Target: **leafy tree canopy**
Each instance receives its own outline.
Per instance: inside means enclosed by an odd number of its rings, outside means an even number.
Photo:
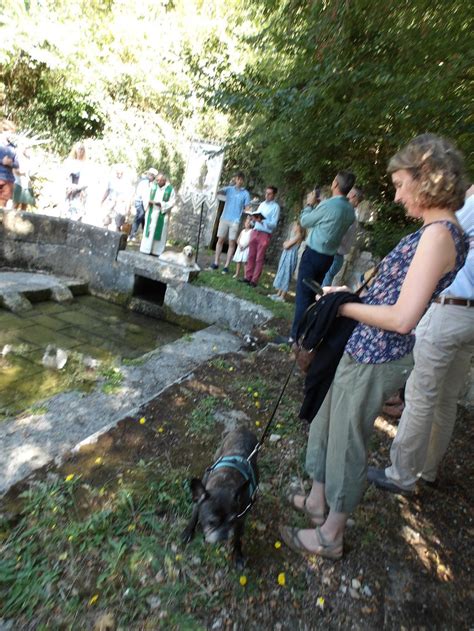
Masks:
[[[246,4],[252,23],[260,25],[256,31],[240,35],[241,57],[246,60],[243,70],[232,71],[230,56],[217,72],[200,71],[196,59],[193,70],[200,78],[201,93],[212,105],[229,113],[233,120],[234,141],[237,145],[255,148],[260,158],[261,176],[285,182],[288,187],[302,187],[330,181],[336,169],[352,167],[370,195],[387,197],[385,169],[389,157],[400,145],[419,133],[431,131],[452,137],[468,157],[472,157],[472,89],[468,80],[473,64],[469,35],[470,11],[467,5],[459,0],[375,3],[370,0],[331,0],[310,3],[296,0],[261,0]]]
[[[226,175],[238,167],[247,171],[250,186],[259,189],[269,182],[277,184],[289,202],[300,200],[306,188],[330,182],[337,169],[352,168],[368,196],[386,205],[392,194],[385,170],[388,158],[400,145],[421,132],[432,131],[453,138],[472,163],[472,55],[470,41],[470,5],[462,0],[405,0],[377,2],[370,0],[184,0],[36,0],[6,0],[0,19],[0,81],[3,85],[3,113],[36,131],[48,131],[63,154],[74,140],[85,137],[102,138],[100,147],[111,160],[132,154],[135,165],[145,153],[161,157],[166,146],[171,169],[182,173],[184,140],[195,135],[226,142]],[[387,215],[400,224],[399,214]]]

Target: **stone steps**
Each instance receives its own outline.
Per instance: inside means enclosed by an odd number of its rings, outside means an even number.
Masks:
[[[19,313],[32,309],[32,303],[50,300],[60,303],[69,302],[77,295],[89,294],[88,283],[81,280],[55,276],[47,274],[18,271],[0,271],[0,306],[15,313]]]

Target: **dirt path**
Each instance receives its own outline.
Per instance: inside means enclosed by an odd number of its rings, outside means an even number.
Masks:
[[[229,564],[228,549],[206,546],[199,535],[187,548],[180,545],[180,533],[190,512],[190,498],[184,479],[201,474],[209,463],[222,431],[233,423],[243,423],[261,432],[291,361],[287,352],[271,345],[259,352],[227,355],[202,365],[188,381],[175,385],[116,428],[76,454],[59,470],[54,468],[36,477],[26,500],[18,501],[18,488],[4,501],[1,534],[0,588],[1,616],[16,629],[314,629],[318,628],[369,629],[468,629],[472,620],[472,596],[469,563],[473,530],[470,491],[472,484],[472,414],[461,409],[453,441],[437,489],[423,487],[410,499],[369,488],[348,529],[344,559],[336,563],[315,558],[304,560],[278,544],[277,526],[281,523],[304,524],[283,500],[289,485],[303,479],[303,459],[306,429],[296,418],[303,380],[294,375],[276,418],[274,431],[280,438],[266,445],[260,456],[261,494],[247,521],[244,548],[248,559],[245,571],[239,574]],[[371,445],[371,464],[386,463],[393,423],[381,417]]]

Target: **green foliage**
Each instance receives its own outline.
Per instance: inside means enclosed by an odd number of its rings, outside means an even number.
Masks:
[[[241,69],[229,70],[230,48],[224,61],[222,47],[211,51],[211,61],[204,69],[196,56],[188,62],[199,78],[198,88],[211,105],[229,113],[233,133],[231,145],[237,155],[244,151],[259,168],[260,178],[283,184],[291,200],[299,197],[303,189],[331,181],[336,170],[351,167],[369,195],[387,200],[391,194],[385,170],[389,156],[402,144],[415,135],[428,130],[453,137],[468,156],[472,151],[472,134],[469,138],[471,100],[468,79],[472,58],[467,32],[470,19],[469,7],[459,0],[437,3],[425,0],[415,3],[374,3],[369,0],[331,0],[315,3],[269,0],[263,3],[251,1],[246,4],[254,27],[238,34]]]
[[[189,430],[190,434],[199,435],[208,432],[214,428],[215,422],[214,412],[215,412],[218,400],[212,396],[207,396],[197,404],[190,416]]]
[[[118,368],[109,367],[107,368],[103,368],[99,371],[99,375],[104,379],[102,386],[102,391],[107,394],[111,394],[115,392],[121,388],[124,377]]]
[[[157,541],[165,542],[169,536],[169,527],[162,515],[184,510],[188,503],[186,492],[180,480],[185,476],[183,471],[157,475],[156,462],[137,463],[133,479],[115,492],[100,493],[80,483],[80,478],[37,483],[23,495],[24,507],[18,523],[0,544],[0,614],[9,617],[23,614],[30,618],[34,612],[45,620],[60,604],[64,620],[77,614],[78,607],[86,607],[95,594],[114,607],[116,616],[125,624],[148,610],[147,597],[155,591],[152,586],[152,577],[163,568],[167,568],[165,573],[173,583],[178,576],[173,555],[162,545],[157,545]],[[176,588],[170,592],[170,604],[176,601],[176,611],[180,611],[179,594],[186,589],[178,580]],[[88,515],[82,516],[78,508],[80,502],[83,511],[84,503],[96,506]],[[94,565],[94,582],[90,582],[90,569]],[[147,587],[143,586],[143,577],[147,577]]]
[[[124,162],[141,173],[150,165],[167,171],[174,185],[179,187],[184,172],[186,141],[191,136],[216,140],[226,145],[223,182],[238,168],[246,171],[248,188],[257,192],[270,182],[279,186],[287,207],[299,205],[305,189],[330,182],[338,169],[351,167],[368,197],[387,204],[393,194],[385,169],[389,158],[403,143],[418,134],[429,130],[455,139],[472,166],[473,143],[470,80],[472,64],[469,30],[471,15],[469,4],[460,0],[375,3],[371,0],[327,0],[309,3],[302,0],[208,0],[150,2],[95,0],[7,2],[0,20],[0,111],[23,127],[49,134],[53,148],[65,155],[76,138],[94,138],[89,155],[98,162]],[[381,253],[405,229],[383,216],[373,235],[375,249]]]
[[[3,86],[0,113],[14,120],[22,130],[27,129],[50,136],[50,147],[65,155],[75,140],[89,138],[104,138],[94,150],[102,162],[123,162],[141,171],[152,165],[167,171],[173,181],[179,185],[184,168],[183,149],[179,128],[192,113],[192,101],[184,97],[190,87],[174,49],[190,36],[191,18],[183,19],[183,7],[173,10],[170,2],[166,8],[147,1],[138,5],[130,0],[118,4],[108,1],[40,2],[33,0],[28,5],[7,1],[0,18],[0,82]]]
[[[397,245],[401,238],[415,231],[418,227],[414,221],[407,220],[401,208],[393,204],[387,204],[381,206],[380,214],[381,218],[373,224],[366,224],[365,228],[368,234],[368,241],[367,248],[376,256],[382,258],[385,256]]]
[[[89,137],[96,137],[102,133],[105,125],[105,115],[96,97],[67,83],[67,77],[64,72],[30,57],[24,50],[18,57],[5,65],[0,73],[0,79],[8,88],[8,106],[10,111],[15,114],[18,124],[40,134],[48,134],[52,140],[52,147],[59,149],[69,146],[77,140]]]

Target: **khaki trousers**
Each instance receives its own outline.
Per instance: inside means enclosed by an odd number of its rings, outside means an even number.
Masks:
[[[405,407],[390,453],[392,466],[386,469],[386,475],[398,485],[405,489],[412,489],[420,476],[429,481],[436,480],[438,467],[448,447],[455,423],[458,397],[468,375],[471,358],[474,351],[474,307],[447,305],[433,303],[417,327],[414,351],[415,366],[408,380],[405,393]]]
[[[311,424],[306,455],[306,471],[312,479],[325,485],[326,500],[330,508],[337,512],[349,513],[354,510],[360,501],[366,486],[368,444],[375,420],[379,414],[384,401],[405,383],[413,364],[411,353],[403,359],[382,364],[361,364],[354,361],[348,354],[344,354],[337,369],[334,381],[318,413]]]

